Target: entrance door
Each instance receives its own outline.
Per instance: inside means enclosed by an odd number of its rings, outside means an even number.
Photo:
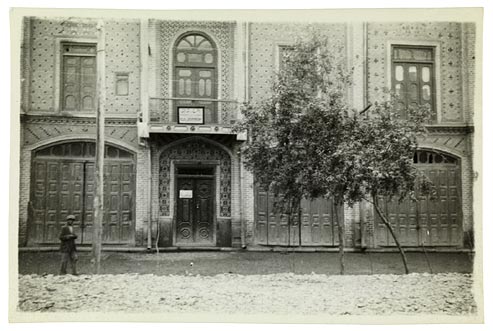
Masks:
[[[214,196],[213,183],[213,178],[209,178],[179,177],[177,187],[176,241],[176,245],[202,245],[207,246],[215,244],[213,203]]]

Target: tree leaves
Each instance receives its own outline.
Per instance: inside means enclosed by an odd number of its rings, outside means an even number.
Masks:
[[[246,104],[242,111],[244,120],[235,127],[236,131],[249,130],[249,139],[243,150],[246,167],[253,172],[257,183],[277,195],[287,208],[302,198],[314,198],[320,196],[332,196],[338,204],[344,202],[350,205],[365,199],[370,195],[404,198],[416,196],[415,190],[429,194],[432,190],[431,182],[419,174],[413,166],[413,155],[418,145],[417,138],[426,133],[425,125],[430,117],[430,108],[420,107],[409,108],[405,118],[397,112],[392,97],[386,102],[375,103],[361,115],[359,111],[351,109],[346,100],[347,91],[351,81],[351,76],[342,63],[337,63],[327,40],[314,35],[310,40],[297,42],[282,58],[283,64],[272,87],[270,97],[258,104]]]

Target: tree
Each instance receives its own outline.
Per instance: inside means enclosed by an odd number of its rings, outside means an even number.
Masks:
[[[381,205],[382,201],[396,199],[401,202],[405,199],[416,200],[416,195],[429,195],[434,193],[434,187],[430,180],[413,166],[413,156],[418,146],[418,136],[426,134],[425,124],[430,117],[429,108],[416,106],[408,108],[406,116],[396,111],[395,100],[391,98],[388,102],[376,103],[362,116],[355,112],[352,117],[345,117],[349,122],[344,126],[345,136],[334,152],[334,146],[327,151],[324,144],[314,145],[320,158],[312,158],[313,165],[318,167],[314,180],[320,185],[350,206],[363,200],[369,201],[375,208],[376,212],[391,234],[400,253],[406,273],[410,273],[405,254],[398,237]],[[321,124],[318,130],[324,130]]]
[[[301,199],[328,196],[332,193],[327,187],[319,185],[313,164],[315,160],[335,153],[345,135],[344,125],[348,124],[348,106],[344,99],[345,88],[349,83],[350,75],[343,70],[343,66],[335,64],[327,40],[315,36],[307,41],[299,41],[283,55],[282,64],[272,88],[271,96],[259,104],[247,104],[243,109],[244,120],[236,126],[235,131],[248,130],[249,140],[244,149],[246,167],[252,172],[260,186],[274,194],[278,199],[280,210],[288,215],[288,225],[292,224],[294,218],[299,212]],[[344,273],[344,225],[336,213],[339,231],[339,242],[341,257],[341,272]],[[319,155],[313,147],[323,142],[325,155]],[[336,204],[343,204],[343,194],[333,196]],[[323,123],[324,129],[319,131],[319,123]],[[301,245],[301,227],[299,240]]]
[[[288,225],[292,223],[294,216],[298,214],[302,198],[332,197],[337,205],[347,204],[351,206],[363,200],[367,200],[374,205],[378,214],[391,233],[401,254],[405,268],[408,273],[406,257],[397,237],[381,206],[380,199],[396,197],[401,201],[407,197],[414,198],[416,189],[430,190],[431,184],[413,167],[412,157],[417,147],[417,137],[424,132],[429,110],[423,107],[410,108],[406,117],[399,116],[389,94],[390,102],[376,103],[364,111],[350,109],[345,97],[351,75],[335,62],[327,40],[314,35],[310,40],[297,42],[283,57],[281,69],[278,73],[269,97],[259,104],[247,104],[243,109],[244,120],[235,127],[236,131],[247,130],[250,138],[244,148],[246,167],[253,172],[257,182],[265,189],[270,190],[279,199],[281,210],[288,215]],[[336,215],[339,232],[339,247],[341,274],[344,274],[344,222]]]

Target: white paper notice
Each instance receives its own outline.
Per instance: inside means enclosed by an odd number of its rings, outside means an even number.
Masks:
[[[187,199],[188,198],[192,198],[193,196],[193,191],[191,190],[180,190],[179,193],[179,198],[183,198]]]

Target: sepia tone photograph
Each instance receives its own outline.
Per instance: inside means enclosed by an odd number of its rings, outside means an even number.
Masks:
[[[254,11],[146,11],[48,10],[16,8],[11,13],[13,48],[12,67],[17,77],[18,97],[12,104],[12,147],[17,171],[10,223],[16,232],[9,245],[15,262],[11,270],[10,315],[11,322],[66,321],[135,321],[313,323],[349,323],[370,321],[384,323],[483,323],[481,216],[481,136],[482,10],[478,8],[433,9]]]

